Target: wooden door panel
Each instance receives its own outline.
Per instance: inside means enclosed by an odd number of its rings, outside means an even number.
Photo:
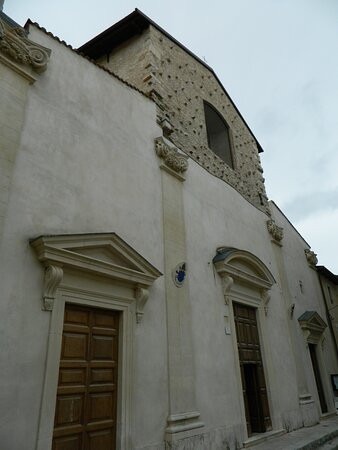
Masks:
[[[113,340],[112,336],[107,336],[94,334],[92,337],[92,353],[91,357],[92,361],[99,360],[108,360],[113,361],[113,348],[114,350]]]
[[[64,314],[64,323],[66,326],[70,324],[88,325],[89,323],[89,319],[90,311],[85,309],[73,309],[66,307]]]
[[[118,347],[118,324],[119,316],[117,312],[83,307],[72,305],[66,305],[65,311],[57,396],[53,440],[53,450],[116,450],[115,438],[116,434],[116,415]]]
[[[113,383],[114,381],[114,369],[112,368],[101,368],[103,369],[96,367],[98,368],[92,368],[90,373],[91,383],[92,384],[109,383]]]
[[[77,425],[83,423],[84,403],[84,395],[68,395],[64,396],[58,396],[57,400],[55,418],[55,427],[61,427]]]
[[[78,385],[85,386],[86,380],[86,372],[85,368],[76,368],[70,367],[72,368],[60,368],[59,375],[59,387],[64,387]]]
[[[62,359],[83,360],[87,360],[88,337],[86,334],[74,333],[64,333],[63,337],[62,350]]]
[[[260,363],[261,364],[257,364],[258,386],[262,405],[262,410],[265,429],[267,431],[271,430],[272,429],[272,425],[270,416],[268,400],[264,371],[262,364]]]
[[[93,326],[95,327],[95,326],[103,328],[107,328],[111,331],[115,329],[116,329],[116,316],[114,315],[109,315],[103,314],[98,311],[97,311],[94,316]]]
[[[111,442],[115,439],[113,433],[111,429],[107,429],[105,430],[101,430],[97,432],[89,433],[88,440],[88,450],[110,450],[115,447],[111,447]]]
[[[90,414],[88,418],[88,422],[107,420],[111,420],[113,417],[113,413],[112,409],[113,405],[113,397],[112,393],[108,393],[99,393],[91,394],[89,398],[90,405],[89,406]]]
[[[82,435],[80,434],[76,435],[59,438],[54,439],[53,442],[52,450],[82,450],[83,447],[82,442]]]

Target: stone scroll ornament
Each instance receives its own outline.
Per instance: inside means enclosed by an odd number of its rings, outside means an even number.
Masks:
[[[318,261],[317,254],[309,249],[306,249],[304,250],[306,258],[308,263],[311,267],[315,267],[317,265]]]
[[[135,291],[136,303],[136,322],[139,323],[141,322],[143,317],[145,304],[147,303],[149,296],[149,290],[144,287],[142,287],[138,286]]]
[[[174,268],[172,273],[174,284],[178,287],[182,287],[185,281],[186,277],[186,264],[187,263],[183,262],[181,263],[180,263]]]
[[[274,220],[271,219],[266,222],[267,226],[267,228],[274,241],[275,241],[280,244],[284,236],[283,228],[277,225]]]
[[[43,301],[42,309],[46,311],[53,311],[54,302],[56,297],[56,291],[63,277],[63,269],[58,266],[49,265],[45,270],[44,284]]]
[[[40,73],[46,70],[51,52],[51,50],[31,41],[26,37],[26,33],[24,29],[20,27],[11,27],[4,22],[0,20],[0,51],[8,57],[18,63],[23,64],[30,65],[35,72]]]
[[[188,165],[187,156],[182,154],[178,152],[176,148],[172,147],[165,142],[160,136],[159,138],[155,139],[155,150],[158,157],[162,158],[164,162],[168,167],[176,172],[180,173],[184,173],[188,169]]]

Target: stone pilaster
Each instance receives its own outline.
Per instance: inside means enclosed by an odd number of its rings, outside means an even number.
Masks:
[[[20,142],[21,134],[24,118],[27,95],[30,84],[34,83],[37,78],[37,73],[41,73],[46,69],[50,54],[50,50],[31,41],[27,38],[25,30],[20,27],[13,28],[0,18],[0,71],[1,87],[0,96],[1,100],[0,123],[0,244],[1,242],[13,171]]]
[[[166,437],[167,442],[176,441],[175,448],[180,448],[179,440],[199,433],[203,424],[199,419],[200,414],[197,410],[195,396],[195,382],[192,343],[191,324],[191,311],[189,291],[189,267],[186,262],[187,258],[184,215],[183,194],[182,186],[185,179],[184,175],[188,167],[187,157],[162,137],[155,140],[155,150],[160,159],[160,166],[162,173],[163,213],[164,229],[165,279],[167,311],[168,347],[169,393],[169,415],[167,420]]]

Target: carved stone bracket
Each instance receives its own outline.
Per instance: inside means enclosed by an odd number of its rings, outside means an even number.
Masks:
[[[272,237],[272,241],[277,244],[281,246],[281,242],[284,236],[283,228],[277,225],[273,219],[271,219],[266,222],[268,231]]]
[[[315,268],[317,264],[318,263],[317,254],[315,253],[309,249],[305,249],[304,252],[308,263],[310,267]]]
[[[270,291],[266,289],[262,291],[263,308],[264,308],[265,315],[267,316],[268,312],[269,304],[271,298]]]
[[[147,301],[149,297],[149,291],[146,289],[142,287],[138,287],[135,289],[136,305],[136,322],[139,323],[142,321],[143,316],[144,312],[143,310]]]
[[[159,137],[155,139],[155,150],[158,157],[162,158],[165,165],[178,174],[181,175],[188,169],[188,156],[185,155],[179,152],[177,148],[169,145],[168,143],[164,141],[163,137]]]
[[[226,275],[222,277],[223,293],[225,305],[228,305],[229,303],[229,294],[234,282],[233,278],[228,275]]]
[[[29,66],[37,73],[41,73],[46,70],[49,59],[50,58],[51,50],[40,45],[32,41],[26,37],[26,33],[24,29],[20,27],[12,27],[3,21],[0,20],[0,55],[2,54],[19,65],[24,65]],[[10,65],[12,68],[29,78],[28,74],[21,73],[17,66]],[[2,62],[6,62],[3,56],[1,57]],[[31,81],[35,79],[32,77]]]
[[[56,294],[56,291],[63,277],[63,269],[60,267],[51,265],[46,268],[45,273],[44,283],[43,300],[43,305],[42,309],[46,311],[53,311],[54,302]]]

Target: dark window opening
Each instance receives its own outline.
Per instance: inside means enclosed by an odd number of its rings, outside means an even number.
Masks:
[[[206,124],[208,143],[209,148],[217,155],[228,165],[233,168],[233,160],[231,150],[229,128],[222,116],[210,105],[204,101],[204,107]]]
[[[318,394],[320,402],[321,409],[323,414],[327,412],[328,410],[327,406],[323,387],[321,377],[319,366],[316,353],[316,345],[312,344],[309,343],[308,345],[310,353],[315,379],[317,387]]]
[[[246,396],[248,404],[248,412],[249,412],[247,420],[250,422],[251,433],[261,433],[265,432],[263,408],[260,393],[258,377],[257,366],[256,364],[243,364],[243,370],[245,382],[246,390]]]

